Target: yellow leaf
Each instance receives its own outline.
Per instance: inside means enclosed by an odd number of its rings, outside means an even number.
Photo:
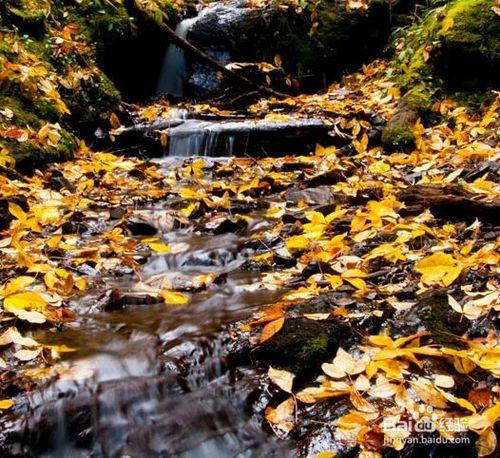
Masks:
[[[306,236],[302,235],[298,235],[300,236],[295,236],[291,237],[287,240],[286,241],[286,248],[289,250],[303,250],[308,249],[311,243],[309,239]]]
[[[422,274],[422,282],[426,284],[432,284],[441,283],[448,287],[460,274],[462,270],[462,265],[449,254],[441,252],[437,252],[419,261],[416,265],[415,270],[421,274]]]
[[[199,208],[199,202],[193,202],[185,208],[184,207],[181,211],[180,209],[180,213],[183,217],[188,218]]]
[[[35,281],[35,278],[28,276],[20,276],[15,279],[8,282],[3,288],[1,295],[8,296],[24,289]]]
[[[87,280],[84,278],[80,278],[75,280],[74,284],[77,289],[81,291],[85,291],[87,288]]]
[[[497,448],[497,438],[493,428],[487,428],[479,437],[475,444],[476,449],[479,457],[487,456],[493,454]]]
[[[48,271],[44,276],[44,281],[47,287],[47,288],[52,289],[58,280],[58,279],[54,271]]]
[[[290,432],[294,425],[295,418],[294,417],[295,403],[293,398],[289,396],[289,398],[281,403],[275,408],[270,407],[266,408],[265,413],[265,417],[268,422],[273,425],[280,430],[286,433]]]
[[[454,21],[453,17],[448,16],[443,20],[442,31],[442,32],[446,32],[451,29],[454,25]]]
[[[40,311],[44,309],[47,303],[42,297],[41,295],[35,292],[25,292],[12,295],[4,299],[4,309],[12,313],[13,310],[33,310]]]
[[[343,282],[341,276],[337,275],[329,274],[325,274],[324,277],[329,281],[331,286],[335,289],[343,285]]]
[[[366,282],[360,278],[346,278],[345,280],[351,284],[357,289],[360,290],[364,290],[366,287]]]
[[[32,323],[37,324],[41,324],[46,322],[46,318],[42,313],[35,311],[30,311],[19,309],[13,309],[9,311],[20,319]]]
[[[341,274],[342,279],[359,278],[365,278],[367,277],[367,273],[359,269],[348,269]]]
[[[371,172],[377,174],[383,174],[389,171],[390,169],[390,165],[382,161],[377,161],[369,166],[368,169]]]
[[[443,409],[447,407],[447,401],[441,392],[437,390],[429,380],[423,377],[419,377],[415,382],[409,381],[411,386],[419,398],[425,403],[434,407],[438,408]]]
[[[0,401],[0,410],[6,410],[11,408],[14,404],[14,403],[12,400],[8,399],[3,399],[1,400]]]
[[[159,242],[149,242],[148,245],[153,251],[161,253],[169,253],[170,251],[170,247],[166,244]]]
[[[34,359],[40,354],[41,350],[42,349],[37,349],[39,350],[20,350],[15,353],[14,352],[14,357],[22,361],[29,361]]]
[[[18,205],[12,202],[9,202],[9,206],[8,208],[10,213],[17,219],[21,221],[25,220],[26,218],[26,214],[22,208]]]
[[[36,341],[30,338],[22,336],[17,329],[17,328],[12,326],[7,329],[4,333],[0,335],[0,346],[8,345],[14,343],[23,346],[31,347],[35,347],[39,345]]]
[[[357,391],[353,389],[350,393],[350,400],[353,405],[358,411],[370,413],[375,412],[377,412],[377,409],[369,402],[362,397]]]
[[[269,339],[281,329],[285,321],[285,317],[280,317],[266,324],[262,330],[260,340],[261,343]]]
[[[178,305],[182,305],[188,302],[188,297],[187,297],[183,294],[179,292],[167,290],[162,290],[164,291],[161,291],[160,295],[164,300],[166,304]]]

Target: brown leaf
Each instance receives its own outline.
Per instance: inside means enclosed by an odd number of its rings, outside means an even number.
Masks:
[[[468,393],[467,398],[475,407],[480,408],[484,408],[489,407],[492,403],[492,393],[489,388],[483,387],[485,388],[479,388],[472,390]]]
[[[384,446],[384,434],[379,428],[375,426],[364,434],[361,440],[362,444],[363,444],[365,449],[372,452],[377,452],[381,450]]]

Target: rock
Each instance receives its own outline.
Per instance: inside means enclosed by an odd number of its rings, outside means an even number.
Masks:
[[[434,342],[445,345],[456,345],[457,341],[453,336],[460,336],[466,332],[468,324],[461,315],[456,312],[449,306],[447,292],[431,291],[424,294],[417,299],[418,303],[408,310],[400,311],[396,312],[392,320],[389,322],[391,330],[395,337],[406,336],[413,334],[419,331],[428,331],[432,334],[432,338]]]
[[[91,306],[91,311],[94,312],[104,311],[121,310],[123,307],[123,297],[121,292],[116,288],[111,288],[106,291],[101,295],[97,299]]]
[[[302,154],[306,151],[312,150],[317,142],[325,144],[331,143],[332,138],[328,136],[328,128],[321,119],[309,118],[295,118],[279,121],[246,118],[236,121],[204,121],[197,119],[188,119],[178,126],[164,130],[158,130],[156,134],[159,142],[162,135],[167,135],[168,155],[173,156],[199,155],[206,156],[230,156],[234,155],[269,156],[275,156],[298,153]]]
[[[438,35],[440,46],[434,57],[434,63],[437,72],[445,81],[450,88],[461,90],[483,90],[489,87],[498,87],[500,71],[500,23],[497,12],[493,10],[496,3],[492,0],[455,0],[448,7],[442,24],[452,24],[451,27],[442,27]]]
[[[286,201],[294,203],[298,203],[299,201],[303,201],[310,205],[327,205],[335,203],[335,199],[334,195],[329,186],[321,186],[314,188],[310,188],[302,190],[297,188],[294,188],[287,191],[284,196]]]
[[[496,198],[492,198],[487,200],[479,200],[477,196],[467,191],[460,185],[453,185],[444,186],[433,184],[410,186],[399,193],[398,198],[408,206],[418,206],[421,210],[429,208],[435,216],[453,220],[473,220],[477,218],[483,221],[498,225],[500,218],[500,199]]]
[[[60,191],[65,189],[74,194],[76,187],[58,170],[54,168],[49,170],[50,174],[49,173],[48,183],[51,188],[56,191]]]
[[[395,42],[396,47],[391,69],[395,82],[404,89],[408,90],[415,86],[424,85],[431,88],[443,89],[447,92],[466,91],[477,91],[473,94],[462,93],[461,97],[464,102],[470,102],[474,105],[488,98],[491,93],[488,89],[498,87],[500,70],[500,49],[499,45],[500,27],[497,14],[493,9],[495,4],[494,0],[454,0],[430,11],[406,30]]]
[[[255,350],[255,354],[258,359],[266,364],[278,366],[291,371],[300,379],[312,379],[319,369],[322,363],[332,358],[340,344],[350,332],[346,327],[336,322],[320,322],[300,317],[286,319],[282,328],[268,340],[263,343]]]
[[[213,229],[213,234],[218,235],[228,233],[233,233],[238,234],[243,232],[248,228],[248,224],[245,220],[241,219],[232,219],[228,218],[225,219]]]
[[[348,170],[332,170],[317,175],[306,180],[306,184],[311,187],[317,187],[323,185],[332,185],[345,180],[353,174],[355,169],[354,167]]]
[[[420,88],[414,88],[402,97],[398,104],[395,114],[389,122],[383,127],[381,140],[384,147],[388,152],[401,151],[408,151],[415,147],[415,136],[413,131],[416,122],[423,112],[429,108],[430,104],[430,98],[424,89]]]
[[[72,216],[70,220],[65,222],[61,227],[63,234],[81,234],[87,231],[88,227],[85,221],[85,215],[83,212],[75,211]]]
[[[329,78],[337,77],[345,70],[357,67],[383,49],[390,35],[391,25],[391,13],[395,12],[400,2],[390,6],[385,2],[372,2],[368,11],[350,9],[343,0],[306,4],[304,11],[297,11],[292,7],[286,8],[272,4],[262,7],[248,7],[244,1],[235,0],[224,3],[217,3],[204,9],[197,17],[191,19],[187,39],[221,63],[235,62],[273,62],[275,55],[281,55],[285,73],[298,75],[297,81],[305,86],[318,88],[323,85],[325,76]],[[191,61],[190,77],[188,82],[190,94],[206,96],[218,92],[222,87],[214,71]],[[310,33],[314,23],[314,33]]]
[[[151,236],[156,235],[158,231],[156,227],[149,222],[136,217],[132,217],[126,221],[126,227],[131,234],[135,236]]]

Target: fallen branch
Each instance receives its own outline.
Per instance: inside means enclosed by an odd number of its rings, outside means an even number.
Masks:
[[[498,223],[500,219],[500,199],[495,199],[491,201],[478,200],[459,186],[454,185],[444,186],[432,184],[411,186],[400,193],[399,197],[406,205],[414,205],[430,209],[435,215],[456,219],[462,219],[477,218],[481,220],[494,223]]]
[[[256,90],[260,93],[269,96],[273,96],[281,99],[289,97],[289,95],[276,91],[272,88],[257,84],[245,77],[229,69],[217,62],[208,55],[184,39],[177,35],[173,29],[167,25],[165,14],[159,11],[160,18],[156,17],[154,13],[148,6],[148,0],[135,0],[133,4],[142,17],[149,21],[154,23],[169,39],[172,43],[179,47],[202,63],[214,69],[233,82],[238,83],[246,87]]]

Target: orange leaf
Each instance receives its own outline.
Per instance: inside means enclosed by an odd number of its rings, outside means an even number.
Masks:
[[[281,317],[270,322],[262,329],[260,340],[261,343],[269,339],[281,329],[285,321],[285,317]]]

